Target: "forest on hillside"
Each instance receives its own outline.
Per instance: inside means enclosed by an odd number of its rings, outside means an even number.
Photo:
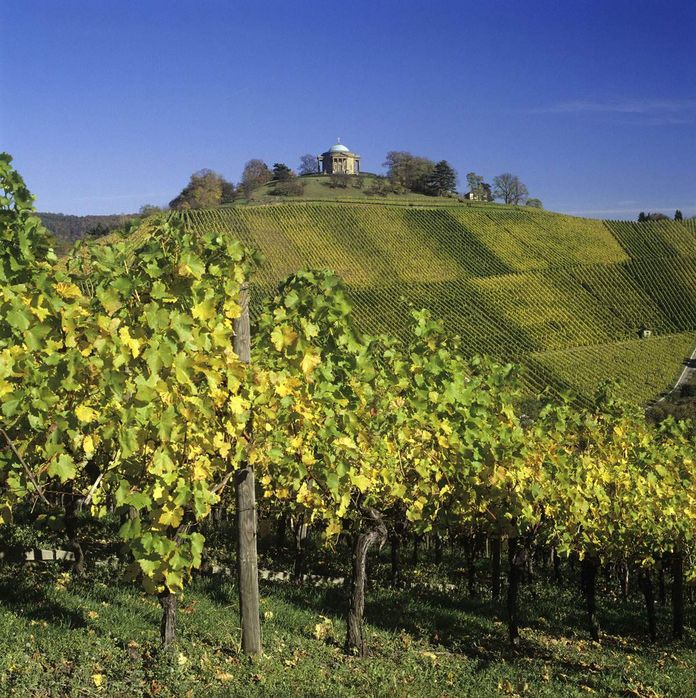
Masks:
[[[59,252],[65,247],[65,250],[77,240],[86,237],[100,237],[118,229],[126,228],[132,221],[138,218],[138,214],[87,215],[81,216],[58,213],[41,212],[37,214],[46,228],[50,231],[59,243]]]

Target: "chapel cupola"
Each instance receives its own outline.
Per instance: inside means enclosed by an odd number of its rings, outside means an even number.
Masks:
[[[350,151],[345,145],[340,142],[340,138],[338,138],[337,143],[328,150],[317,157],[319,171],[323,174],[339,174],[358,175],[360,172],[360,156]]]

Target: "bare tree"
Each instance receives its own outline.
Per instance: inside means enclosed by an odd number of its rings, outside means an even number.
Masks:
[[[316,156],[310,154],[306,154],[301,156],[300,161],[300,165],[298,171],[299,176],[305,175],[309,175],[318,174],[318,162]]]
[[[475,195],[479,195],[481,188],[484,182],[484,177],[479,175],[474,172],[471,172],[466,175],[467,184],[470,192]]]
[[[528,192],[527,188],[518,177],[509,173],[504,173],[493,178],[493,195],[498,199],[502,199],[505,204],[519,205],[525,202],[528,196]]]

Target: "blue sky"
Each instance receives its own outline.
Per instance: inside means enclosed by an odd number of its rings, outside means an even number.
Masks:
[[[0,149],[9,151],[35,195],[39,210],[84,214],[137,211],[144,203],[165,204],[179,192],[193,172],[206,166],[237,182],[245,162],[254,156],[296,167],[302,154],[325,151],[338,137],[363,156],[363,169],[380,172],[387,150],[403,150],[452,162],[465,188],[465,173],[474,170],[489,179],[505,170],[517,174],[548,209],[598,217],[634,218],[641,209],[696,215],[696,1],[617,0],[447,2],[443,1],[271,0],[252,2],[90,0],[4,0],[0,30]]]

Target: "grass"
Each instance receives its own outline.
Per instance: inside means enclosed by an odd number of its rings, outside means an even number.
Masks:
[[[358,188],[356,184],[359,178],[350,176],[347,188],[331,187],[331,177],[326,175],[313,175],[300,177],[300,181],[304,186],[304,193],[297,197],[288,197],[273,195],[275,184],[271,182],[256,190],[252,194],[251,199],[243,204],[257,204],[278,203],[289,200],[310,201],[334,201],[391,203],[398,204],[419,203],[427,205],[437,205],[441,203],[451,203],[457,201],[456,197],[444,199],[411,192],[396,194],[391,192],[385,195],[376,195],[367,193],[370,187],[377,177],[370,173],[362,173],[363,188]]]
[[[374,588],[369,591],[366,612],[370,656],[362,660],[345,656],[342,652],[344,593],[341,589],[314,589],[262,582],[264,656],[252,663],[240,654],[237,591],[228,579],[217,577],[198,578],[180,602],[178,640],[172,651],[162,652],[158,645],[159,606],[135,587],[117,579],[112,570],[99,567],[80,581],[52,566],[14,568],[5,565],[0,572],[0,690],[3,695],[38,696],[200,696],[470,696],[480,698],[499,696],[586,696],[686,697],[696,695],[696,652],[692,630],[683,643],[669,643],[664,637],[653,647],[645,639],[640,605],[636,599],[625,604],[605,594],[599,598],[600,622],[607,631],[600,644],[587,641],[579,596],[574,589],[534,586],[523,591],[523,644],[517,652],[508,649],[501,608],[487,600],[469,599],[454,593]],[[665,612],[660,608],[661,629],[668,627]]]

